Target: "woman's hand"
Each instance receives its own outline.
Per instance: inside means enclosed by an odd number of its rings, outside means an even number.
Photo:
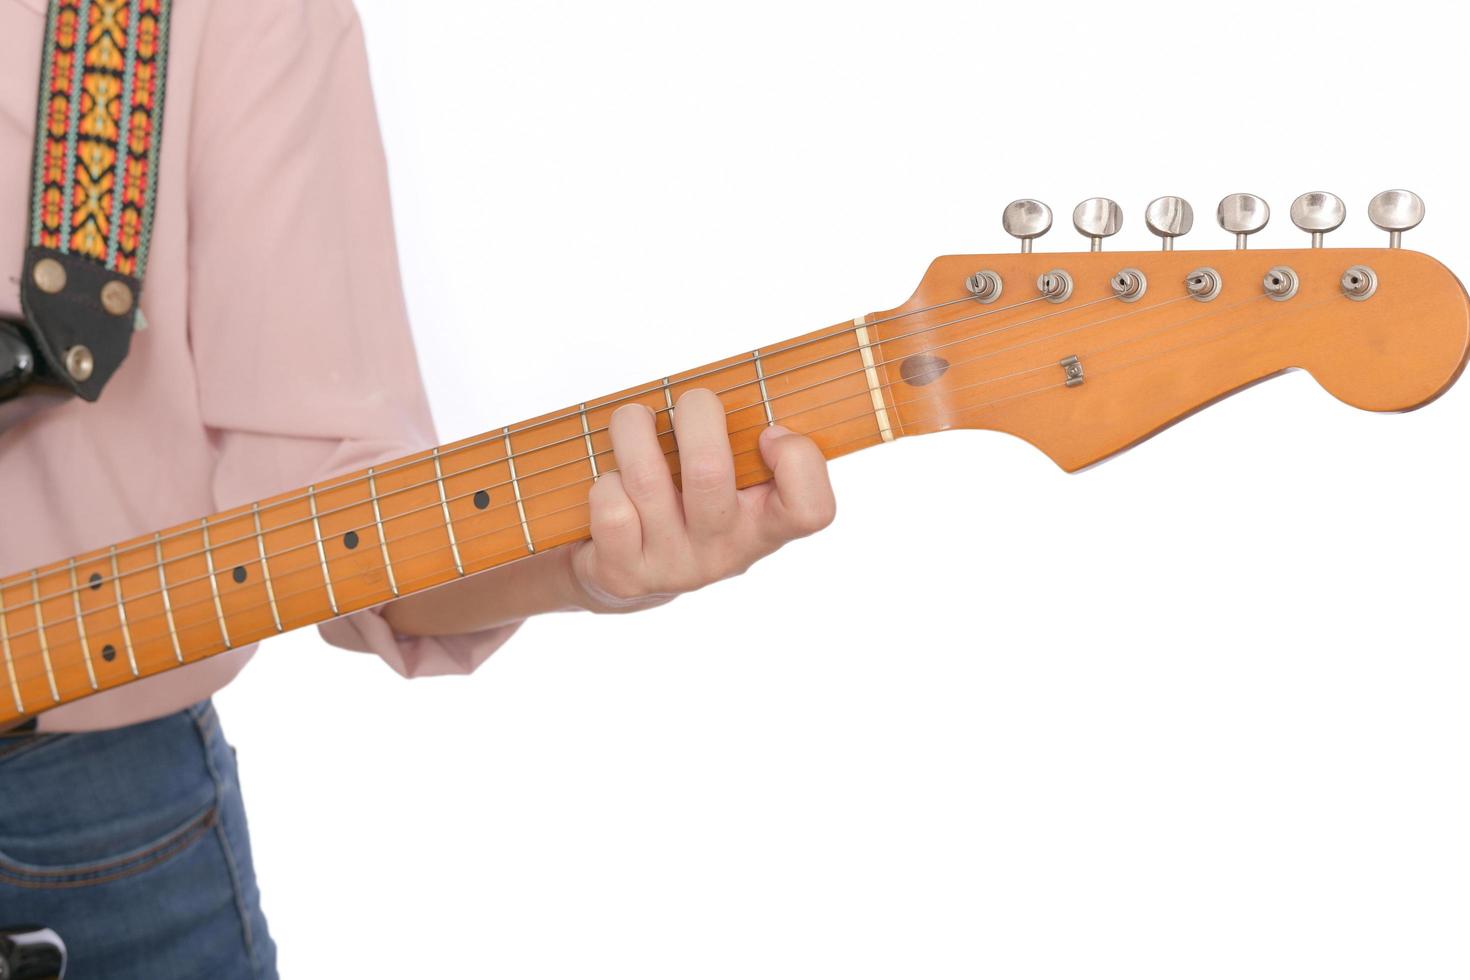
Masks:
[[[789,541],[824,528],[833,519],[834,503],[824,458],[812,440],[774,425],[761,432],[759,450],[774,480],[738,491],[724,408],[712,391],[694,388],[679,398],[674,415],[683,489],[677,490],[657,437],[653,412],[638,404],[620,407],[608,423],[618,469],[605,472],[589,491],[591,540],[550,550],[387,603],[381,612],[395,633],[427,636],[465,633],[509,624],[546,612],[583,608],[601,612],[623,612],[646,608],[740,572]]]
[[[769,482],[738,491],[723,404],[713,392],[703,388],[686,391],[678,400],[673,414],[683,490],[676,488],[656,432],[654,413],[640,405],[624,405],[614,412],[608,426],[618,469],[603,474],[589,492],[591,539],[574,546],[570,562],[581,605],[598,612],[620,612],[646,608],[746,570],[751,564],[788,542],[826,527],[834,517],[835,504],[824,458],[812,440],[778,426],[767,427],[760,435],[759,450],[775,477]]]

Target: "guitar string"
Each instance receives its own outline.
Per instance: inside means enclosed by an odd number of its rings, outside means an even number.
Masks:
[[[443,479],[451,479],[491,465],[517,459],[559,446],[582,442],[589,436],[602,434],[609,431],[607,426],[582,432],[542,445],[516,451],[489,464],[476,464],[444,474],[440,477],[400,487],[378,496],[381,501],[394,495],[434,486]],[[956,344],[972,342],[1000,333],[1030,325],[1041,320],[1082,310],[1095,305],[1113,300],[1116,296],[1105,296],[1096,300],[1041,316],[1015,322],[993,330],[957,339],[930,349],[942,349]],[[859,350],[855,349],[826,356],[750,380],[740,382],[714,392],[719,395],[750,387],[756,387],[763,381],[769,382],[784,375],[793,374],[825,361],[855,355]],[[156,540],[151,537],[136,544],[117,549],[117,557],[124,557],[135,552],[153,549],[157,543],[165,544],[198,533],[199,525],[191,524],[161,535]],[[361,475],[352,474],[331,478],[314,486],[314,494],[318,496],[370,481],[370,477],[365,473]],[[885,343],[893,343],[919,334],[932,332],[983,316],[1006,311],[1002,309],[943,322],[915,330],[868,346],[880,346]],[[380,478],[391,473],[429,462],[432,456],[417,454],[418,458],[383,467],[373,467],[372,479]],[[440,453],[440,460],[447,459],[457,453],[506,438],[507,433],[490,433],[474,441]],[[817,386],[863,375],[867,369],[863,367],[784,393],[778,397],[787,397]],[[274,501],[259,510],[262,515],[292,504],[307,501],[313,494],[305,493]],[[314,522],[313,517],[308,516],[268,528],[271,533]],[[317,512],[317,519],[324,518],[364,505],[366,501]],[[211,550],[252,541],[256,536],[252,533],[213,545]],[[79,585],[77,589],[51,593],[41,598],[41,602],[68,596],[74,591],[81,593],[85,587]],[[171,557],[168,562],[203,555],[205,550],[200,550]],[[214,515],[215,527],[227,521],[244,519],[244,514],[220,520],[220,515]],[[488,491],[510,486],[512,480],[479,488]],[[97,579],[94,588],[112,581],[111,576]],[[100,561],[111,557],[110,551],[107,555],[97,554],[88,561]],[[877,361],[874,367],[887,366],[899,359]],[[1013,309],[1036,301],[1031,300],[1005,309]],[[62,570],[54,568],[45,575],[53,576]],[[673,433],[671,429],[659,431],[660,435]],[[526,476],[535,476],[545,471],[533,471]],[[603,455],[608,450],[602,450],[593,455]],[[732,365],[718,370],[727,370],[738,365]],[[588,458],[582,455],[574,463]],[[1042,337],[1035,342],[1042,342],[1048,338]],[[762,352],[762,357],[768,356],[769,352]],[[662,406],[658,411],[668,410]],[[1165,304],[1156,304],[1149,309]]]
[[[1236,325],[1209,337],[1194,339],[1168,349],[1105,368],[1105,376],[1167,355],[1187,348],[1209,343],[1250,326],[1257,326],[1280,318],[1294,311],[1284,310],[1275,316]],[[1001,379],[987,379],[955,388],[937,390],[911,399],[895,402],[897,406],[912,405],[930,400],[939,395],[987,385],[997,381],[1055,368],[1056,364],[1048,364],[1018,372]],[[978,404],[960,407],[957,411],[963,413],[979,411],[995,405],[1066,386],[1066,381],[1061,381]],[[1089,350],[1086,356],[1093,357],[1140,342],[1179,325],[1173,324],[1139,337],[1124,338],[1111,344]],[[519,521],[492,529],[479,532],[460,539],[461,544],[516,530],[519,526]],[[427,550],[396,560],[401,564],[437,554],[441,554],[451,550],[447,542],[442,542]],[[871,410],[818,427],[810,432],[815,432],[871,417]],[[276,597],[276,602],[302,596],[320,594],[322,585],[314,586]],[[444,529],[435,527],[412,533],[396,539],[399,546],[413,538],[428,534],[438,537]],[[539,521],[585,507],[586,500],[538,516]],[[867,433],[861,436],[827,447],[828,451],[834,451],[843,447],[875,438],[877,433]],[[372,568],[350,574],[333,582],[346,582],[360,577],[381,574],[382,568]],[[134,640],[134,645],[158,641],[170,636],[171,632],[162,632]],[[191,607],[212,604],[212,597],[173,607],[174,614]],[[38,650],[11,658],[14,664],[43,658]],[[235,610],[236,614],[264,610],[270,606],[270,602],[258,603]],[[156,613],[130,620],[128,625],[166,618],[166,613]],[[186,629],[217,629],[217,622],[212,617],[210,621],[184,627]],[[516,554],[524,549],[522,545],[504,550],[491,557],[493,567],[494,561],[503,555]],[[17,681],[29,681],[43,676],[45,671],[36,671],[22,676],[17,674]],[[736,457],[760,457],[758,448],[737,452]],[[75,624],[75,616],[67,616],[48,625]],[[71,664],[54,670],[82,671],[85,664]],[[1210,311],[1181,322],[1193,322],[1223,311]],[[579,533],[587,529],[588,525],[580,524],[566,530],[561,533]],[[912,420],[911,425],[940,418],[944,415],[933,415]],[[1332,300],[1326,299],[1296,309],[1310,308],[1321,305]],[[17,638],[35,631],[33,627],[11,636]],[[760,472],[763,467],[758,465],[755,469],[739,475],[753,475]],[[303,567],[292,572],[300,574],[316,570]],[[95,610],[90,613],[84,613],[82,617],[93,616],[104,610]],[[1244,302],[1264,300],[1266,296],[1260,296]],[[76,645],[77,641],[71,641],[66,645]],[[385,601],[390,597],[386,596],[380,601]],[[390,539],[389,546],[396,542]],[[141,596],[126,601],[133,601]]]
[[[435,486],[445,480],[454,479],[517,458],[562,445],[582,442],[590,436],[606,432],[605,427],[567,437],[545,445],[528,449],[485,463],[476,464],[426,480],[376,495],[380,503],[398,495]],[[1186,295],[1139,308],[1132,308],[1117,316],[1087,322],[1062,331],[960,360],[950,366],[957,366],[997,356],[1131,316],[1158,309],[1190,298]],[[518,475],[517,479],[495,483],[394,515],[393,520],[415,513],[439,508],[443,503],[458,502],[482,492],[490,492],[563,468],[580,465],[598,457],[611,454],[611,448],[580,455],[567,461]],[[1117,296],[1105,296],[1088,303],[1010,324],[980,334],[963,337],[924,349],[926,353],[980,340],[1010,330],[1114,300]],[[218,552],[233,546],[253,543],[258,537],[252,532],[239,537],[212,543],[209,547],[169,557],[162,561],[127,570],[128,575],[156,571],[158,567]],[[0,614],[14,613],[33,605],[84,593],[89,589],[96,590],[114,581],[116,576],[98,574],[97,578],[22,603],[13,607],[0,608]],[[275,533],[295,527],[318,523],[322,519],[372,504],[369,499],[319,511],[314,515],[262,529],[263,533]],[[119,558],[141,550],[153,549],[160,544],[201,533],[202,525],[190,525],[155,539],[150,538],[134,546],[117,549],[116,554]],[[778,397],[788,398],[809,390],[866,374],[867,366],[781,393]],[[330,481],[316,486],[314,493],[318,497],[369,480],[368,476],[358,477],[353,476],[336,483]],[[218,514],[214,516],[213,528],[225,523],[247,520],[251,515],[242,513],[222,520]],[[110,550],[105,554],[95,552],[78,566],[110,560],[113,556]],[[741,383],[713,392],[718,395],[757,385],[761,379]],[[930,332],[962,322],[964,318],[932,326],[912,333]],[[45,577],[54,577],[70,570],[70,561],[61,567],[55,567],[45,573]],[[764,376],[765,381],[803,369],[817,362]],[[812,407],[818,408],[833,402],[868,396],[867,390]],[[875,362],[874,367],[885,367],[903,360],[912,355]],[[752,411],[758,408],[758,403],[726,411],[727,417],[741,411]],[[286,554],[293,550],[316,547],[314,541],[277,553]],[[190,580],[183,580],[171,587],[183,586],[195,581],[207,580],[207,576]],[[286,502],[280,501],[260,510],[262,515]],[[381,477],[392,469],[379,470],[375,468],[371,478]],[[765,423],[731,431],[731,435],[753,428],[763,427]],[[542,493],[558,490],[560,486],[522,498],[527,501]],[[675,434],[672,429],[656,431],[656,436]],[[411,466],[429,462],[429,457],[414,460]],[[857,351],[845,351],[836,356],[850,356]],[[1214,312],[1224,312],[1241,304],[1237,304]],[[893,343],[901,337],[880,343]],[[455,452],[470,446],[456,447]],[[450,454],[441,454],[441,459]]]

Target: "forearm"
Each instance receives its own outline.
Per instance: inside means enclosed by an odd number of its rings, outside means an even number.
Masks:
[[[569,548],[557,548],[506,565],[455,580],[443,586],[399,598],[387,604],[381,612],[392,628],[399,634],[429,636],[473,632],[503,625],[543,613],[588,608],[587,598],[572,576]]]

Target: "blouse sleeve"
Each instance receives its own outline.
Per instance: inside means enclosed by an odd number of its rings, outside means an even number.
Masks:
[[[431,446],[437,441],[417,364],[399,276],[386,170],[359,19],[349,0],[255,0],[213,3],[201,50],[190,149],[190,339],[202,416],[217,450],[214,483],[216,504],[226,508]],[[470,672],[513,634],[519,623],[467,634],[435,637],[397,636],[375,607],[321,625],[320,634],[335,646],[376,654],[405,676]]]

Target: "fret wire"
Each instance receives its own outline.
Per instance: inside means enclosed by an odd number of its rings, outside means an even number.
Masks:
[[[75,557],[68,562],[70,582],[72,589],[73,606],[80,644],[82,651],[90,685],[94,691],[99,690],[94,669],[82,614],[80,591],[78,587],[78,582]]]
[[[772,409],[768,395],[765,377],[759,349],[752,353],[756,372],[758,384],[766,418],[768,425],[774,425],[774,419]]]
[[[310,485],[308,489],[308,497],[312,524],[314,531],[316,544],[330,608],[334,616],[340,615],[336,600],[328,566],[320,525],[314,485]]]
[[[504,430],[504,444],[506,452],[506,461],[508,465],[517,509],[528,553],[534,553],[535,549],[527,518],[518,478],[510,436],[510,430],[507,426]]]
[[[374,467],[370,467],[367,471],[373,514],[385,567],[392,594],[395,598],[400,595],[395,573],[390,556],[387,538],[382,519],[376,485]]]
[[[26,711],[20,691],[12,655],[11,646],[5,613],[3,606],[3,590],[0,590],[0,649],[3,653],[16,709],[19,714],[24,715]]]
[[[39,589],[39,570],[34,570],[31,575],[32,592],[38,639],[50,690],[53,701],[57,703],[61,701],[57,687],[47,639]]]
[[[865,316],[859,316],[853,322],[869,391],[880,436],[884,442],[891,442],[894,438],[869,339],[869,335]]]
[[[269,606],[277,633],[284,632],[278,608],[272,579],[269,568],[260,515],[259,504],[255,502],[252,506],[252,512],[257,548]]]
[[[588,461],[590,465],[594,482],[600,478],[594,447],[586,411],[586,403],[581,404],[580,414]]]
[[[670,377],[664,377],[662,385],[665,403],[670,416],[670,421],[672,425],[675,407],[670,388]]]
[[[157,532],[154,536],[155,551],[159,582],[168,630],[176,660],[180,665],[185,662],[177,633],[166,576],[161,534]]]
[[[461,577],[465,574],[452,521],[451,514],[443,481],[443,476],[440,458],[440,450],[436,447],[432,454],[435,480],[437,487],[446,530],[456,571]]]
[[[124,641],[125,649],[132,675],[136,678],[140,675],[135,655],[123,597],[116,546],[112,546],[109,551],[115,598],[119,617],[120,628]]]
[[[216,616],[222,639],[227,650],[233,646],[230,639],[223,611],[218,584],[217,575],[210,542],[208,517],[200,521],[207,569]]]

